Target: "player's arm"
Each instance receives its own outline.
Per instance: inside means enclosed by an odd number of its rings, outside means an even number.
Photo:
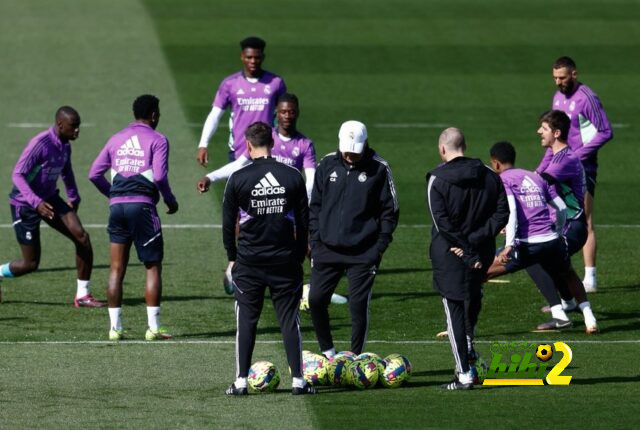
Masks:
[[[503,185],[499,178],[496,175],[495,179],[498,185],[497,190],[496,206],[495,210],[485,223],[476,230],[470,233],[468,237],[469,241],[472,245],[477,246],[488,240],[493,240],[507,223],[510,215],[509,207],[505,190]]]
[[[208,151],[207,149],[209,141],[216,131],[218,127],[221,118],[224,112],[224,110],[219,107],[214,105],[204,123],[198,148],[197,161],[202,165],[206,166],[208,163]]]
[[[295,188],[296,192],[296,200],[294,210],[294,214],[296,234],[296,251],[300,262],[304,261],[307,252],[309,232],[309,204],[305,187],[301,175]]]
[[[324,184],[324,179],[325,169],[322,161],[315,173],[313,186],[313,190],[311,194],[311,199],[309,203],[309,224],[310,242],[311,248],[320,240],[319,233],[319,218],[321,209]]]
[[[476,254],[462,232],[455,228],[451,220],[447,210],[446,203],[443,193],[438,187],[436,176],[430,175],[427,185],[427,202],[431,213],[435,228],[447,241],[451,247],[461,248],[465,255],[470,256]]]
[[[509,211],[509,215],[505,230],[506,234],[505,246],[501,252],[496,257],[499,263],[504,264],[508,263],[510,252],[515,244],[516,234],[518,226],[517,215],[517,203],[513,194],[507,194],[507,200]]]
[[[308,199],[310,200],[314,182],[316,167],[316,159],[315,148],[313,142],[309,141],[309,144],[304,154],[303,161],[303,166],[305,179],[305,183],[307,194]]]
[[[37,174],[44,160],[43,155],[44,147],[44,143],[40,142],[36,142],[33,144],[28,144],[23,151],[12,173],[12,179],[13,183],[27,201],[30,206],[35,209],[41,214],[51,218],[53,215],[52,207],[36,194],[31,187],[29,181],[29,176]]]
[[[223,244],[227,253],[228,261],[231,263],[236,261],[237,254],[236,235],[235,237],[236,223],[239,211],[239,203],[236,198],[234,180],[233,174],[227,182],[224,192],[222,212],[222,222]]]
[[[172,214],[178,211],[178,202],[171,189],[168,178],[169,164],[169,144],[167,138],[163,138],[156,141],[152,144],[153,154],[152,166],[154,182],[158,188],[165,204],[167,205],[168,209],[167,213]]]
[[[399,207],[396,190],[391,170],[389,166],[385,164],[384,180],[379,199],[380,214],[379,212],[380,231],[378,237],[377,246],[380,257],[385,252],[392,240],[392,235],[397,226],[399,218]]]
[[[585,117],[589,120],[596,131],[592,138],[587,142],[583,140],[583,146],[574,152],[582,161],[595,154],[605,143],[612,139],[613,135],[612,129],[602,105],[598,97],[593,93],[586,101],[582,111]]]
[[[556,232],[562,233],[566,222],[567,216],[567,206],[560,196],[559,197],[555,191],[555,188],[545,183],[545,196],[549,204],[555,209],[556,221]]]
[[[207,192],[211,183],[226,179],[233,173],[243,167],[251,163],[251,160],[248,159],[246,155],[242,155],[232,162],[228,163],[220,168],[209,173],[197,182],[197,190],[202,193]]]
[[[111,183],[103,176],[111,167],[111,157],[108,148],[108,143],[101,151],[92,164],[89,173],[89,179],[104,196],[109,197],[110,195]]]
[[[81,199],[78,190],[71,162],[71,152],[69,152],[69,157],[63,168],[61,172],[61,178],[64,183],[69,205],[77,212]]]

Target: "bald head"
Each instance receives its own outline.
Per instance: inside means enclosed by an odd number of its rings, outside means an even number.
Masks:
[[[451,127],[444,130],[439,136],[438,145],[440,155],[443,161],[448,161],[458,156],[463,156],[466,149],[465,139],[461,130],[455,127]]]
[[[78,112],[73,108],[69,106],[62,106],[56,111],[55,118],[55,128],[58,135],[63,141],[75,140],[78,137],[80,124],[80,117]]]

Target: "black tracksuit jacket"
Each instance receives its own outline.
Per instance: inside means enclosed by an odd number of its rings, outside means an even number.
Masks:
[[[248,265],[299,264],[305,259],[308,240],[308,202],[304,181],[299,170],[278,162],[272,157],[257,158],[250,164],[232,174],[228,179],[224,193],[223,210],[223,241],[229,261],[237,261]],[[235,227],[238,214],[240,230],[236,245]]]
[[[495,237],[508,222],[509,210],[505,191],[499,176],[479,160],[465,157],[457,157],[427,173],[427,199],[433,222],[430,256],[433,269],[434,288],[449,299],[462,300],[468,298],[468,290],[473,282],[481,282],[495,255]],[[463,248],[464,258],[459,258],[449,251],[451,247]],[[483,264],[480,271],[470,269],[477,260]]]
[[[320,162],[316,171],[310,204],[309,225],[313,261],[328,263],[355,263],[378,264],[382,255],[392,240],[392,235],[398,223],[399,211],[395,187],[388,163],[367,146],[361,160],[352,166],[344,161],[339,151],[327,155]]]

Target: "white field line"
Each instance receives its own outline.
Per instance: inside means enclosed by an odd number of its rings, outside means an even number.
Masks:
[[[221,229],[223,225],[219,224],[163,224],[161,228],[168,229]],[[611,228],[634,229],[640,228],[640,224],[597,224],[595,228],[602,228],[606,229]],[[419,229],[425,229],[433,227],[429,224],[399,224],[398,228]],[[85,228],[106,228],[107,224],[83,224]],[[0,224],[0,228],[12,228],[13,224]],[[49,228],[49,226],[43,223],[42,228]]]
[[[144,340],[127,340],[118,342],[102,340],[90,341],[84,341],[80,340],[72,341],[0,341],[0,345],[112,345],[116,344],[125,345],[182,345],[186,344],[191,345],[218,345],[225,344],[234,345],[236,340],[212,340],[172,340],[160,342],[151,342]],[[559,340],[538,339],[533,341],[526,340],[527,343],[554,342],[560,341],[570,344],[640,344],[640,339],[629,340]],[[449,346],[449,342],[446,340],[410,340],[398,341],[376,340],[368,340],[367,344],[413,345],[433,345],[440,344]],[[514,342],[518,344],[525,342],[525,340],[510,341],[505,340],[497,341],[492,341],[485,340],[481,341],[475,341],[476,344],[493,344],[497,342],[501,344]],[[256,344],[281,344],[283,340],[256,340]],[[341,344],[350,344],[350,341],[339,341],[335,340],[334,343]],[[306,341],[302,343],[317,343],[314,341]]]

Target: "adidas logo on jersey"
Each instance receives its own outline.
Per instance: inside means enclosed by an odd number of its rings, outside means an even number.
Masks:
[[[245,93],[243,89],[241,87],[236,93],[236,95],[244,95]]]
[[[145,154],[140,145],[137,135],[133,135],[124,143],[121,146],[116,153],[119,156],[130,156],[143,157]]]
[[[337,180],[338,175],[337,175],[336,171],[335,171],[331,173],[329,177],[331,182],[336,182]]]
[[[286,191],[285,187],[281,186],[271,172],[269,172],[253,187],[255,188],[251,191],[252,196],[264,196],[278,194],[284,194]]]

